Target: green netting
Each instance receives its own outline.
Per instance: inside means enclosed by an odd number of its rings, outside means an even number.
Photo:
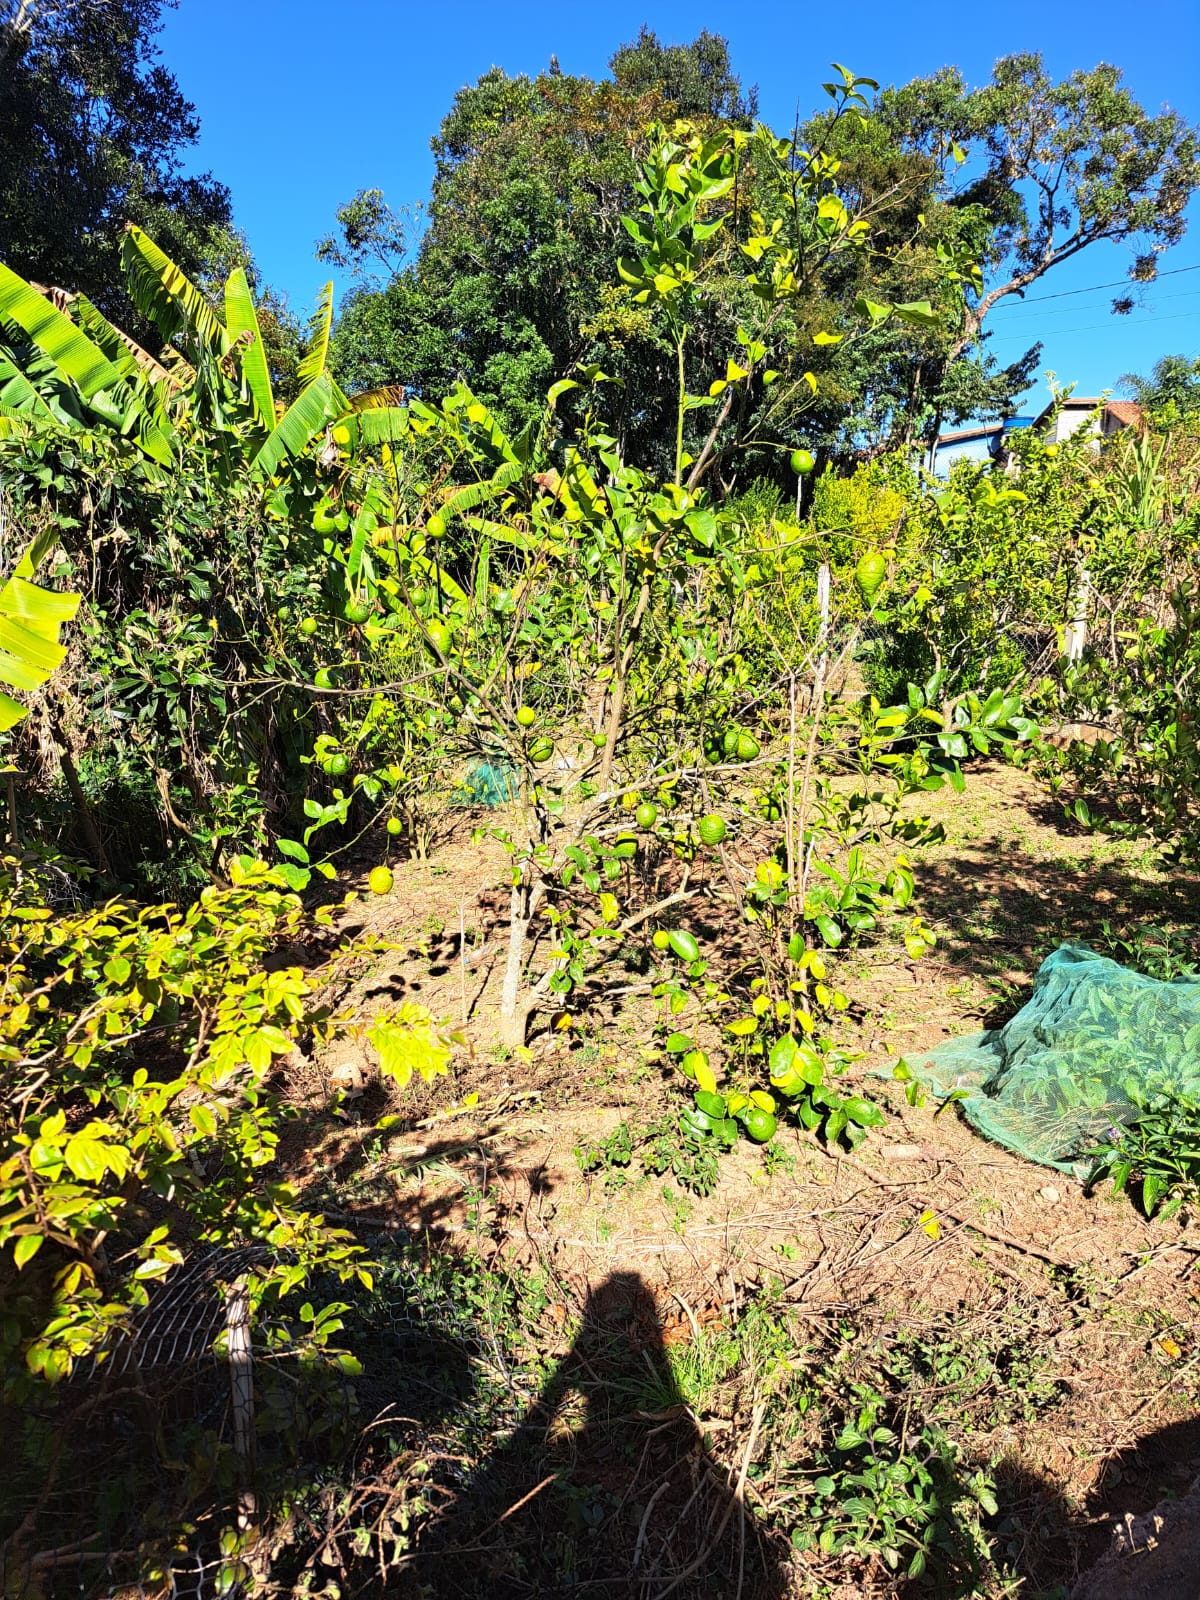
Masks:
[[[464,775],[460,787],[458,798],[464,804],[493,807],[510,803],[518,797],[520,790],[520,778],[514,766],[502,760],[480,759],[471,764]]]
[[[1004,1027],[948,1041],[922,1058],[905,1058],[910,1073],[939,1097],[966,1090],[960,1106],[968,1121],[986,1137],[1036,1162],[1071,1172],[1114,1126],[1128,1124],[1142,1108],[1154,1109],[1177,1099],[1200,1100],[1200,981],[1179,978],[1167,983],[1126,968],[1082,946],[1065,943],[1043,962],[1030,1000]]]

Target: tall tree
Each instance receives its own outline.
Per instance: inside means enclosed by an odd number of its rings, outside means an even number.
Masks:
[[[749,118],[754,97],[743,97],[724,41],[704,32],[691,45],[665,46],[646,31],[613,56],[613,81],[562,74],[555,63],[536,77],[510,77],[496,67],[457,95],[434,141],[435,175],[426,228],[416,260],[403,263],[407,219],[388,208],[378,190],[364,190],[338,213],[338,236],[321,242],[318,252],[359,272],[359,283],[341,312],[333,356],[340,381],[350,386],[404,383],[420,391],[439,393],[462,376],[516,427],[541,406],[546,386],[575,362],[612,347],[598,336],[619,329],[624,359],[644,375],[667,360],[648,317],[614,302],[610,289],[623,239],[620,218],[630,201],[634,151],[655,119],[687,114],[697,119]]]
[[[198,136],[198,120],[174,77],[161,63],[155,37],[160,29],[163,0],[0,0],[0,259],[27,278],[84,292],[119,318],[128,310],[122,299],[114,300],[120,240],[126,221],[142,225],[190,273],[202,279],[245,257],[244,247],[232,231],[229,191],[210,176],[190,177],[182,171],[182,157]]]
[[[1173,354],[1160,357],[1155,363],[1148,377],[1130,373],[1122,374],[1118,385],[1147,412],[1161,414],[1169,410],[1172,415],[1193,417],[1200,414],[1200,357]]]
[[[1149,116],[1123,84],[1120,69],[1104,63],[1055,83],[1038,53],[1019,53],[998,60],[990,83],[969,92],[956,68],[881,95],[879,111],[905,145],[926,151],[941,164],[943,190],[951,192],[961,145],[984,166],[956,196],[957,203],[982,205],[992,224],[990,246],[984,255],[985,279],[980,294],[964,303],[962,325],[948,355],[951,360],[979,337],[988,313],[1006,296],[1020,295],[1052,269],[1104,241],[1127,244],[1135,253],[1129,276],[1134,283],[1153,281],[1161,253],[1184,237],[1187,201],[1200,185],[1200,137],[1181,115],[1169,109]],[[1125,295],[1114,303],[1114,311],[1129,310],[1133,302]]]

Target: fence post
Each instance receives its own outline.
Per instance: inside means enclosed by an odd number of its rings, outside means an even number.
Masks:
[[[226,1308],[227,1356],[229,1368],[235,1457],[237,1461],[237,1518],[239,1528],[245,1530],[254,1524],[256,1513],[256,1496],[254,1490],[254,1449],[253,1378],[248,1289],[245,1278],[239,1278],[230,1287]]]
[[[1085,562],[1081,561],[1078,568],[1074,604],[1064,632],[1064,652],[1069,665],[1075,664],[1082,658],[1087,636],[1087,620],[1091,591],[1090,573]]]

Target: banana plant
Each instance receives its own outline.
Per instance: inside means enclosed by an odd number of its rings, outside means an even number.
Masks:
[[[0,326],[51,361],[55,376],[66,382],[80,401],[85,412],[110,429],[135,440],[145,454],[165,468],[172,466],[174,458],[169,432],[163,427],[159,408],[149,400],[150,385],[143,375],[133,378],[128,367],[113,360],[97,342],[44,295],[4,265],[0,263]],[[15,365],[15,350],[3,351],[6,372]],[[19,397],[27,410],[31,403],[27,391],[21,390]],[[28,370],[23,375],[34,389],[38,387]],[[12,373],[5,387],[13,392]]]
[[[42,686],[65,659],[66,649],[59,637],[62,626],[74,617],[82,598],[79,593],[51,591],[33,582],[33,575],[57,540],[56,532],[49,529],[31,542],[11,576],[0,590],[0,681],[19,692],[30,692]],[[8,732],[28,715],[28,708],[0,690],[0,732]]]

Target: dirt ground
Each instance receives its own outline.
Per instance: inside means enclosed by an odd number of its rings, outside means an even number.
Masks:
[[[1200,1517],[1189,1491],[1200,1470],[1200,1269],[1188,1217],[1151,1224],[1130,1203],[1018,1158],[978,1138],[951,1108],[909,1107],[898,1084],[871,1074],[954,1035],[1001,1023],[1026,1000],[1039,962],[1065,938],[1105,946],[1104,924],[1200,927],[1200,885],[1162,871],[1151,853],[1092,836],[1069,823],[1032,778],[998,763],[972,775],[965,794],[934,797],[946,841],[916,854],[917,904],[940,935],[936,950],[917,964],[886,948],[853,953],[839,967],[839,982],[855,1001],[847,1036],[863,1054],[849,1074],[885,1107],[888,1122],[850,1158],[782,1128],[769,1172],[758,1149],[742,1143],[723,1163],[719,1185],[704,1198],[611,1164],[583,1177],[575,1149],[662,1114],[672,1068],[654,1047],[653,1012],[638,994],[617,1000],[581,1031],[556,1033],[537,1017],[525,1052],[495,1045],[507,857],[494,839],[472,844],[470,816],[425,860],[399,861],[391,895],[363,898],[349,920],[387,935],[397,947],[359,977],[342,1004],[361,1010],[403,997],[418,1000],[463,1033],[449,1076],[399,1093],[368,1081],[335,1118],[327,1116],[330,1077],[357,1085],[366,1064],[345,1044],[293,1069],[291,1092],[301,1117],[289,1141],[289,1165],[314,1202],[359,1230],[482,1243],[513,1270],[545,1273],[561,1320],[590,1303],[599,1285],[624,1280],[644,1287],[664,1347],[702,1340],[708,1328],[735,1327],[755,1297],[767,1292],[815,1330],[850,1319],[861,1337],[886,1343],[949,1327],[973,1340],[1034,1362],[1044,1404],[1022,1411],[982,1392],[972,1416],[973,1433],[1004,1487],[1011,1593],[1113,1600],[1118,1596],[1196,1600],[1200,1589]],[[907,1594],[883,1572],[839,1586],[829,1567],[795,1554],[773,1593]],[[696,1418],[697,1426],[746,1430],[750,1413]]]

